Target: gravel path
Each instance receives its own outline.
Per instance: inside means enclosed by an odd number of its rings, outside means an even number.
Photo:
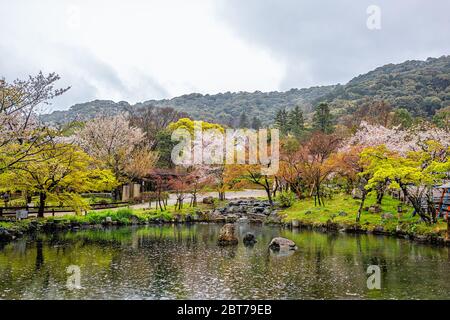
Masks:
[[[253,197],[265,197],[267,193],[263,190],[253,189],[247,189],[239,191],[230,191],[225,193],[226,199],[248,198]],[[218,192],[206,192],[208,193],[199,194],[197,197],[197,201],[200,202],[204,199],[203,198],[211,196],[218,199]],[[150,208],[148,203],[143,204],[138,204],[130,206],[130,208],[137,209],[141,209]],[[176,197],[174,194],[170,194],[168,201],[168,205],[172,205],[176,203]],[[191,200],[191,196],[189,195],[185,197],[184,203],[188,204]],[[152,202],[152,208],[155,208],[155,202]]]
[[[265,197],[266,195],[265,190],[251,189],[247,189],[239,191],[230,191],[225,193],[226,199],[248,198],[253,197]],[[218,199],[218,192],[207,192],[198,195],[198,202],[202,202],[203,198],[211,196]],[[141,204],[130,205],[130,208],[135,209],[144,209],[149,208],[149,204],[148,202]],[[168,201],[168,205],[172,205],[176,203],[176,197],[174,194],[170,194]],[[68,212],[60,213],[56,212],[55,215],[56,216],[72,215],[76,213],[73,212]],[[189,204],[191,197],[189,194],[184,201],[187,204]],[[45,213],[45,217],[50,217],[53,215],[50,213]],[[152,202],[152,208],[155,208],[155,202]],[[117,210],[121,208],[112,208],[109,210]],[[29,216],[36,216],[34,214]]]

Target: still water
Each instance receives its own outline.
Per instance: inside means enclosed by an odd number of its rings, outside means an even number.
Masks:
[[[252,247],[245,247],[241,241],[237,247],[220,248],[215,244],[220,226],[211,224],[198,224],[190,226],[168,226],[128,227],[106,230],[86,230],[49,235],[42,235],[35,239],[22,239],[0,247],[0,299],[7,299],[416,299],[425,298],[450,299],[450,256],[449,249],[416,244],[399,239],[366,235],[329,234],[309,231],[293,231],[270,227],[242,225],[238,228],[240,241],[247,231],[255,232],[258,242]],[[274,236],[283,236],[296,242],[298,250],[288,255],[276,254],[267,249],[267,245]],[[381,270],[381,290],[369,290],[366,285],[368,265],[379,265]],[[67,286],[67,267],[72,265],[79,266],[81,289],[69,290]]]

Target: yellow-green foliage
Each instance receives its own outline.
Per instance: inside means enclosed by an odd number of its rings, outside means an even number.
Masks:
[[[116,179],[110,170],[105,170],[98,166],[94,159],[75,146],[63,144],[54,144],[45,151],[39,152],[32,161],[18,165],[0,175],[0,191],[27,191],[31,193],[44,193],[50,201],[60,202],[68,205],[74,208],[78,213],[82,209],[87,208],[88,204],[86,200],[81,198],[79,193],[93,191],[99,191],[110,190],[117,185]]]
[[[290,221],[296,219],[305,224],[318,226],[326,224],[329,221],[346,226],[355,225],[356,214],[360,204],[360,200],[356,200],[348,195],[338,195],[331,199],[325,200],[325,206],[319,207],[314,205],[313,199],[307,199],[296,201],[291,208],[281,211],[279,215],[283,216],[285,221]],[[360,225],[363,230],[372,230],[378,226],[383,227],[384,231],[393,232],[397,229],[397,224],[403,231],[418,234],[442,234],[446,229],[446,222],[441,220],[436,224],[432,225],[428,225],[424,223],[419,223],[418,217],[412,217],[412,208],[403,204],[403,212],[402,217],[398,220],[397,207],[401,204],[398,200],[386,195],[383,199],[380,213],[370,213],[367,211],[363,211],[361,216]],[[374,194],[369,194],[366,200],[366,206],[370,206],[376,204],[376,198]],[[382,213],[390,213],[395,217],[392,219],[382,219]],[[345,212],[347,216],[340,216],[339,212]]]
[[[366,148],[361,154],[361,159],[367,163],[367,166],[364,174],[370,174],[371,178],[368,182],[366,189],[370,190],[379,183],[384,183],[389,180],[389,187],[398,189],[400,184],[412,184],[417,186],[426,185],[431,185],[439,182],[443,177],[446,172],[450,171],[450,161],[448,157],[449,150],[445,150],[443,146],[437,141],[429,141],[425,143],[425,150],[409,152],[405,157],[390,151],[384,146]]]
[[[192,135],[194,132],[194,121],[188,118],[181,118],[176,122],[169,124],[168,129],[172,131],[178,129],[184,129],[191,133]],[[221,125],[204,121],[198,121],[202,124],[201,125],[203,131],[211,129],[215,129],[220,131],[221,132],[225,131],[224,130],[224,129]]]

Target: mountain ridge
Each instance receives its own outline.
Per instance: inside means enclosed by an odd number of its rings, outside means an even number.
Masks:
[[[336,115],[350,113],[362,103],[369,99],[387,101],[395,108],[405,108],[413,114],[423,116],[432,116],[436,110],[450,105],[450,55],[437,58],[429,58],[425,60],[410,60],[397,64],[390,63],[376,68],[366,73],[358,75],[345,84],[341,84],[303,88],[293,88],[287,91],[279,91],[263,92],[259,91],[249,92],[242,91],[211,94],[190,93],[169,99],[152,99],[132,104],[125,101],[99,100],[76,104],[64,111],[55,111],[49,114],[41,115],[41,119],[47,123],[64,123],[74,121],[84,121],[95,117],[101,114],[109,116],[135,108],[150,106],[163,107],[172,107],[177,110],[186,112],[193,118],[230,125],[235,125],[240,115],[244,112],[250,117],[257,117],[265,124],[271,124],[277,110],[281,108],[291,109],[298,104],[307,115],[311,113],[316,105],[321,102],[328,102]]]

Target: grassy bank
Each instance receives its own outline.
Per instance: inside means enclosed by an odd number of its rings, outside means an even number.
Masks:
[[[380,212],[375,213],[368,210],[363,210],[360,222],[356,224],[356,214],[360,205],[360,200],[356,200],[347,195],[336,195],[331,199],[327,199],[325,206],[315,206],[313,199],[306,199],[297,201],[289,208],[279,211],[279,216],[283,225],[292,225],[295,219],[299,226],[330,230],[352,232],[366,232],[407,237],[426,242],[444,242],[447,228],[446,220],[442,219],[436,224],[430,225],[420,222],[417,216],[412,217],[412,208],[402,203],[403,213],[399,216],[396,210],[401,203],[397,200],[385,195],[380,208]],[[53,231],[77,228],[85,226],[106,225],[124,225],[157,223],[199,221],[208,221],[211,217],[206,213],[218,206],[224,206],[226,203],[217,203],[213,205],[206,205],[200,202],[198,206],[194,208],[187,205],[181,210],[176,210],[174,205],[167,206],[167,210],[162,211],[154,209],[142,209],[136,210],[125,208],[116,210],[112,209],[89,212],[85,215],[71,215],[41,219],[29,219],[21,221],[0,221],[0,240],[10,240],[23,234],[38,231]],[[376,203],[375,196],[369,196],[364,207],[370,207]],[[279,218],[274,221],[270,218],[266,222],[280,223]],[[11,235],[2,237],[1,231],[6,231]]]
[[[339,229],[353,229],[356,231],[363,231],[379,233],[413,235],[413,236],[444,237],[447,229],[447,225],[445,219],[440,219],[437,224],[429,225],[419,221],[418,216],[412,217],[413,208],[404,204],[399,201],[388,196],[384,196],[381,206],[381,210],[377,213],[373,213],[367,210],[363,210],[359,224],[356,223],[356,216],[361,200],[357,200],[348,195],[339,195],[325,201],[325,206],[314,206],[314,202],[311,198],[295,202],[292,207],[281,211],[280,213],[284,221],[289,223],[296,219],[302,225],[316,227],[329,227]],[[365,203],[364,207],[369,207],[376,204],[375,196],[368,196]],[[399,217],[397,211],[397,207],[402,204],[403,212]]]
[[[122,208],[117,210],[111,209],[95,211],[91,211],[84,215],[68,215],[56,217],[50,217],[39,219],[28,219],[20,221],[0,221],[0,241],[9,241],[19,237],[27,233],[32,233],[38,231],[54,231],[78,228],[85,226],[118,225],[117,226],[155,223],[203,221],[209,218],[202,212],[212,209],[212,205],[199,204],[196,208],[187,206],[180,210],[176,210],[174,205],[168,206],[166,210],[162,211],[154,209],[138,209]]]

